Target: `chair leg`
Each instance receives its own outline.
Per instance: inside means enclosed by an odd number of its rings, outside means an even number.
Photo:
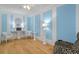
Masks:
[[[6,38],[6,42],[7,44],[7,40]]]
[[[0,43],[1,45],[3,41],[1,39]]]
[[[1,45],[1,40],[0,43]]]

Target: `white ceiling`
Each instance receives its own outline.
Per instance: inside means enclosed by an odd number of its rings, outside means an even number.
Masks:
[[[29,14],[34,13],[45,10],[50,8],[54,9],[56,7],[60,5],[54,4],[33,4],[31,10],[29,12],[26,8],[26,10],[23,8],[24,4],[0,4],[0,9],[10,10],[22,13]]]

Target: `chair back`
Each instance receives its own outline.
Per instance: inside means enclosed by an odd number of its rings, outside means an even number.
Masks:
[[[79,46],[79,31],[77,34],[77,39],[75,43],[76,46]]]

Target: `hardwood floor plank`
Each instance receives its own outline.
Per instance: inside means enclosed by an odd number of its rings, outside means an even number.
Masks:
[[[48,44],[44,45],[43,45],[41,41],[37,40],[34,41],[33,39],[16,39],[18,40],[14,40],[10,42],[4,44],[0,44],[0,53],[5,54],[11,54],[9,53],[14,54],[49,54],[53,52],[53,46]]]

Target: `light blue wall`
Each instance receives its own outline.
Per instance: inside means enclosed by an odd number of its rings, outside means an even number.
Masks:
[[[41,31],[40,26],[40,22],[41,18],[40,20],[40,15],[36,15],[35,18],[35,36],[39,37],[40,35],[40,29]]]
[[[7,32],[7,15],[6,14],[2,14],[1,18],[2,20],[2,32]]]
[[[48,26],[48,30],[45,30],[45,36],[46,40],[52,40],[52,12],[53,11],[49,10],[47,11],[43,14],[44,20],[44,21],[49,22],[47,28]]]
[[[72,5],[64,5],[57,8],[57,37],[58,41],[59,39],[71,42],[73,42],[71,43],[75,42],[76,38],[76,5],[70,4]]]

